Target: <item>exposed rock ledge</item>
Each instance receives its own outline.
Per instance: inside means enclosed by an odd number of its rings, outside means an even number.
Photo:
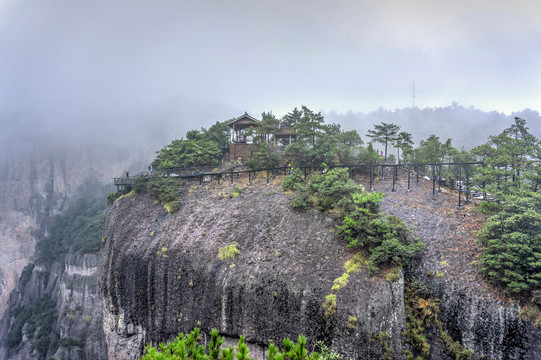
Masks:
[[[322,306],[336,278],[345,272],[344,263],[353,256],[335,236],[332,223],[323,215],[295,211],[289,207],[289,198],[273,185],[268,187],[248,187],[237,198],[227,198],[217,193],[216,187],[186,188],[182,208],[177,214],[167,215],[159,204],[149,197],[125,198],[115,203],[106,216],[104,235],[105,241],[100,254],[100,287],[104,296],[106,328],[109,352],[117,359],[133,359],[141,354],[144,344],[161,342],[198,326],[206,333],[212,328],[218,328],[222,334],[233,338],[244,335],[250,343],[258,345],[264,349],[270,341],[279,341],[286,337],[295,339],[303,333],[312,345],[318,340],[324,341],[346,358],[382,358],[381,343],[369,340],[381,330],[391,334],[394,353],[401,357],[400,333],[405,327],[405,312],[403,302],[403,278],[391,284],[381,278],[370,278],[365,269],[351,275],[349,284],[337,293],[337,313],[325,318]],[[224,262],[218,259],[218,249],[237,242],[240,253],[235,259]],[[349,316],[355,316],[358,320],[353,328],[348,327]],[[229,184],[222,184],[223,192],[229,192]]]
[[[104,315],[110,359],[136,359],[141,353],[145,344],[169,340],[180,333],[199,326],[206,334],[214,327],[231,340],[243,334],[253,346],[252,355],[262,354],[270,341],[280,341],[283,337],[296,338],[300,334],[307,336],[310,346],[320,339],[346,359],[383,359],[382,344],[373,337],[381,331],[389,332],[393,358],[404,359],[402,352],[409,345],[401,343],[401,332],[405,329],[404,280],[402,272],[398,281],[389,284],[382,276],[370,277],[365,269],[352,275],[348,284],[337,293],[337,313],[325,318],[322,306],[336,278],[345,272],[344,265],[353,255],[335,235],[332,222],[325,215],[295,211],[290,208],[288,198],[277,185],[247,186],[239,197],[229,198],[230,186],[227,182],[218,188],[214,185],[184,189],[182,209],[170,216],[153,199],[143,196],[118,200],[107,213],[104,231],[105,243],[100,254],[100,284],[105,303]],[[413,226],[426,223],[420,234],[425,238],[427,249],[422,260],[410,269],[411,273],[441,299],[441,318],[444,328],[452,337],[474,351],[474,359],[540,359],[541,331],[518,317],[519,305],[507,305],[468,290],[474,278],[461,279],[445,269],[432,244],[436,240],[448,247],[456,242],[458,233],[442,234],[440,221],[450,221],[451,217],[434,209],[403,203],[405,191],[393,193],[383,188],[388,194],[384,208],[392,212],[404,206],[416,213],[405,220]],[[239,256],[226,262],[218,260],[218,249],[238,242]],[[430,359],[451,359],[436,336],[427,339],[432,345]],[[426,275],[440,270],[445,273],[442,277]],[[420,201],[426,203],[426,193],[422,191]],[[408,196],[424,190],[420,187]],[[350,316],[357,320],[352,327]]]

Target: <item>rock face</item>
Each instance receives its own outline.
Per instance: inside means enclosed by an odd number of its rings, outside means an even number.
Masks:
[[[486,282],[480,273],[476,261],[479,250],[476,244],[476,232],[485,221],[483,215],[471,213],[472,203],[464,210],[456,210],[457,194],[447,191],[436,194],[436,198],[432,199],[432,182],[423,180],[419,185],[413,184],[410,192],[406,192],[406,183],[402,182],[396,186],[396,192],[392,192],[389,183],[381,182],[377,184],[378,190],[385,192],[387,196],[382,203],[383,210],[400,217],[415,230],[425,243],[425,250],[422,257],[409,268],[409,276],[427,288],[434,298],[440,299],[440,319],[443,323],[444,330],[455,340],[474,351],[474,358],[495,359],[541,359],[541,330],[533,326],[532,321],[523,321],[519,315],[521,308],[518,303],[512,303]],[[432,343],[433,351],[432,358],[439,359],[444,352],[441,342],[437,341]]]
[[[0,254],[0,317],[4,312],[7,299],[11,290],[15,288],[18,278],[24,266],[28,264],[34,253],[35,243],[47,234],[47,230],[52,218],[63,211],[78,198],[93,196],[104,196],[111,177],[121,175],[126,166],[142,169],[146,168],[146,162],[140,154],[126,153],[119,149],[115,149],[110,146],[97,149],[76,144],[67,144],[66,140],[53,143],[25,138],[6,144],[0,143],[0,150],[2,154],[0,158],[0,243],[2,247]]]
[[[326,317],[323,305],[336,279],[346,271],[343,265],[354,256],[335,235],[331,219],[323,214],[296,211],[290,208],[288,197],[276,186],[246,186],[237,198],[227,184],[198,187],[188,183],[183,189],[183,206],[176,214],[167,214],[159,203],[145,195],[124,198],[113,205],[107,214],[104,229],[104,244],[100,253],[99,280],[104,302],[104,324],[110,359],[134,359],[141,355],[144,344],[170,340],[178,334],[199,326],[207,335],[212,327],[231,340],[243,334],[261,355],[270,342],[305,334],[311,345],[320,340],[347,359],[406,358],[402,351],[411,348],[401,337],[407,318],[404,302],[405,275],[400,271],[398,281],[385,281],[385,270],[373,278],[363,269],[350,275],[349,283],[336,292],[336,310]],[[417,227],[428,246],[422,258],[408,268],[408,274],[440,299],[443,328],[452,338],[474,352],[473,359],[541,359],[541,332],[518,316],[520,306],[507,304],[486,293],[485,285],[468,272],[474,268],[452,263],[436,246],[438,241],[450,251],[467,232],[459,226],[462,215],[453,217],[440,209],[417,205],[408,200],[403,206],[416,213],[400,213],[398,204],[403,202],[399,195],[388,193],[384,208],[406,219],[409,224]],[[451,359],[438,336],[427,336],[431,346],[430,359]],[[219,260],[219,249],[235,244],[240,253],[231,260]],[[459,269],[468,273],[461,280]],[[445,225],[450,232],[440,230]]]
[[[403,301],[404,281],[402,275],[398,281],[390,283],[381,277],[370,278],[365,270],[350,274],[349,283],[336,293],[336,313],[324,316],[323,304],[333,285],[333,281],[346,272],[343,264],[354,256],[335,236],[332,222],[323,215],[295,211],[289,207],[289,198],[274,186],[248,187],[237,197],[224,196],[213,186],[197,188],[184,187],[183,207],[176,214],[166,214],[162,206],[146,196],[122,199],[114,204],[107,214],[104,229],[105,242],[100,253],[100,286],[105,302],[104,318],[110,359],[133,359],[141,354],[144,344],[160,342],[197,327],[208,333],[213,327],[232,339],[244,334],[249,342],[264,348],[272,341],[281,341],[284,337],[295,338],[300,334],[307,336],[311,345],[320,339],[348,358],[382,359],[382,345],[374,338],[380,331],[389,333],[394,354],[401,354],[400,332],[405,328],[406,318]],[[223,261],[218,258],[219,249],[236,243],[239,253],[235,258]],[[231,190],[229,184],[221,184],[225,194]]]
[[[12,292],[8,304],[11,310],[37,303],[43,298],[53,302],[56,314],[50,333],[43,336],[39,336],[39,328],[35,333],[35,337],[29,338],[25,335],[20,346],[8,353],[6,348],[2,347],[0,353],[0,359],[48,359],[52,357],[58,360],[63,359],[107,359],[107,350],[103,330],[103,304],[98,287],[97,271],[98,265],[98,255],[81,255],[70,253],[66,258],[64,264],[55,264],[51,266],[47,266],[40,264],[34,266],[27,278],[21,279],[16,289]],[[0,324],[0,338],[4,339],[11,326],[15,322],[15,318],[6,314]],[[44,338],[49,339],[49,346],[44,347],[46,354],[42,354],[35,350],[39,341]],[[22,330],[23,334],[28,326],[28,323]],[[53,346],[59,339],[58,346]]]

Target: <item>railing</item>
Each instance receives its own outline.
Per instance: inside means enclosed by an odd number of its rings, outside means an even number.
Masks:
[[[368,172],[369,177],[370,191],[372,191],[375,180],[378,176],[383,180],[390,177],[392,181],[392,191],[394,192],[400,173],[407,171],[407,192],[411,191],[412,169],[416,184],[419,184],[420,171],[426,171],[426,175],[432,175],[428,179],[432,181],[432,198],[436,200],[436,192],[441,192],[441,188],[444,181],[441,175],[443,166],[455,166],[458,173],[458,178],[455,184],[458,190],[458,203],[457,208],[463,208],[463,204],[469,201],[471,196],[469,169],[470,165],[484,165],[483,162],[451,162],[445,163],[363,164],[333,165],[326,167],[320,165],[312,166],[302,166],[298,167],[304,174],[305,178],[314,171],[319,172],[324,172],[328,169],[339,168],[347,168],[350,175],[360,171]],[[218,166],[201,166],[189,168],[167,168],[152,172],[146,171],[141,172],[131,177],[114,178],[114,184],[118,189],[132,186],[136,178],[140,176],[171,177],[198,181],[200,186],[204,182],[216,180],[219,184],[223,181],[229,181],[231,185],[243,174],[248,174],[248,184],[251,185],[253,179],[258,178],[258,173],[265,172],[267,185],[269,185],[271,179],[281,174],[285,175],[290,174],[293,168],[289,166],[272,168],[256,169],[244,169],[244,167],[235,166],[225,171],[217,172]],[[483,188],[483,199],[486,197]],[[465,199],[461,200],[464,192]]]

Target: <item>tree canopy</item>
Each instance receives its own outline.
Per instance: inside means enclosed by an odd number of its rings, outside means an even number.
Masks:
[[[387,160],[387,154],[388,144],[392,142],[400,129],[399,125],[393,124],[388,124],[383,122],[380,124],[375,124],[374,129],[368,130],[367,136],[371,138],[374,141],[385,145],[384,159]]]

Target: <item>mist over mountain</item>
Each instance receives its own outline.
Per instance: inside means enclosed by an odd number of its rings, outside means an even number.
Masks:
[[[472,106],[466,107],[454,103],[447,107],[425,108],[406,108],[391,110],[381,108],[368,113],[354,112],[340,113],[334,110],[325,114],[326,122],[335,122],[341,124],[344,129],[356,129],[366,143],[369,139],[365,135],[374,125],[382,122],[398,124],[402,130],[411,133],[416,147],[420,141],[433,134],[444,140],[450,137],[455,148],[468,150],[487,142],[489,136],[498,134],[511,124],[516,115],[526,120],[531,133],[537,137],[541,138],[541,115],[537,111],[526,109],[509,115],[495,111],[485,112]]]

